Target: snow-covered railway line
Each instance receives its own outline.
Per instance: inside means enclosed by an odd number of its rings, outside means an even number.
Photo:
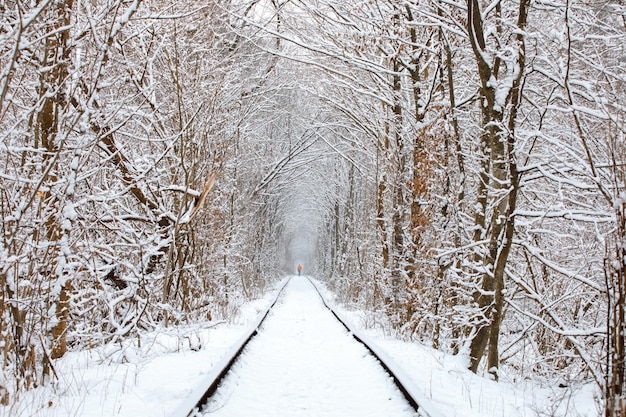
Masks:
[[[312,281],[303,277],[292,277],[278,292],[270,307],[259,315],[258,320],[211,372],[202,384],[181,405],[171,417],[204,416],[344,416],[405,416],[436,417],[440,416],[421,393],[387,356],[328,304]]]

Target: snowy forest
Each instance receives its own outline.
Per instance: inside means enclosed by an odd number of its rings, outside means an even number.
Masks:
[[[70,352],[130,338],[153,328],[232,317],[242,302],[260,297],[278,279],[304,264],[304,272],[327,283],[345,305],[369,311],[372,319],[401,339],[423,343],[452,354],[467,355],[469,370],[497,381],[500,373],[547,381],[583,381],[596,384],[598,407],[606,417],[626,416],[625,348],[626,326],[626,5],[622,0],[192,0],[4,0],[0,5],[0,210],[2,218],[0,252],[0,404],[9,405],[25,392],[55,380],[55,361]]]

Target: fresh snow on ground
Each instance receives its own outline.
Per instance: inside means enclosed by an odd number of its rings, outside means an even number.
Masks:
[[[335,304],[337,309],[379,346],[410,378],[413,383],[435,404],[442,415],[452,417],[595,417],[601,416],[594,396],[596,388],[595,384],[541,387],[537,381],[525,380],[515,383],[508,380],[506,375],[500,372],[501,382],[496,382],[487,377],[474,374],[468,370],[469,358],[460,355],[456,356],[444,353],[418,343],[400,341],[391,337],[379,328],[359,325],[368,322],[367,315],[361,311],[346,311]],[[316,283],[326,300],[333,300],[334,294],[325,289],[324,284]]]
[[[242,357],[235,365],[204,413],[206,417],[213,416],[220,417],[331,416],[342,417],[351,415],[361,417],[374,416],[415,416],[414,412],[389,377],[363,345],[352,338],[345,329],[324,306],[312,284],[304,277],[294,277],[287,286],[278,303],[256,336],[246,348]]]
[[[142,336],[140,341],[135,339],[84,352],[68,353],[62,359],[55,361],[55,368],[60,380],[50,386],[33,390],[25,394],[17,405],[12,407],[0,407],[0,417],[102,417],[115,416],[156,417],[169,416],[206,376],[211,369],[240,337],[246,328],[269,304],[272,293],[265,298],[242,306],[235,323],[213,322],[174,328],[164,328]]]
[[[237,363],[210,405],[206,416],[352,416],[396,416],[409,415],[401,398],[362,347],[347,336],[342,327],[334,324],[305,280],[296,278],[286,289],[286,293],[256,339],[248,345],[244,358]],[[174,411],[272,300],[274,294],[268,294],[265,298],[243,305],[236,323],[203,323],[193,326],[162,329],[132,340],[88,351],[71,353],[54,363],[59,380],[49,386],[30,391],[13,407],[0,407],[0,416],[13,417],[91,417],[114,416],[170,417]],[[528,417],[539,416],[596,417],[600,415],[593,399],[593,387],[543,387],[531,380],[513,383],[505,378],[498,383],[466,371],[466,359],[445,354],[419,344],[394,340],[380,330],[360,326],[410,377],[411,381],[437,406],[442,415],[453,417]],[[365,322],[363,312],[342,311],[358,325]],[[324,296],[332,300],[332,294],[326,291]]]

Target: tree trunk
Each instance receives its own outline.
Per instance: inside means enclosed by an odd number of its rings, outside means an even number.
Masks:
[[[402,87],[400,75],[401,67],[400,58],[396,56],[392,60],[393,73],[392,80],[394,103],[392,110],[393,111],[392,128],[395,141],[394,158],[396,174],[394,184],[395,193],[393,197],[392,238],[391,290],[393,294],[392,309],[392,316],[396,325],[401,326],[406,315],[405,307],[406,297],[406,252],[404,238],[404,231],[407,226],[407,217],[404,191],[406,174],[406,158],[404,154],[404,139],[402,134],[403,120],[401,97]],[[398,24],[399,12],[394,17],[394,21]]]
[[[50,23],[47,29],[49,33],[45,40],[45,47],[42,67],[49,67],[48,71],[43,71],[40,80],[40,95],[42,99],[41,111],[37,115],[37,130],[42,145],[46,151],[46,161],[51,164],[56,164],[59,159],[55,157],[62,149],[62,139],[59,135],[60,117],[68,105],[65,89],[65,84],[69,75],[68,69],[71,49],[69,45],[71,17],[73,0],[58,1],[50,19]],[[47,202],[49,217],[45,220],[46,236],[49,242],[54,243],[55,249],[49,269],[49,276],[50,282],[59,284],[58,298],[54,300],[55,306],[55,316],[56,323],[52,330],[53,343],[51,358],[61,358],[66,352],[66,336],[69,314],[69,287],[70,283],[67,277],[59,276],[58,266],[59,262],[58,257],[65,256],[60,250],[61,239],[69,240],[69,230],[60,227],[56,217],[62,210],[62,203],[57,194],[46,190],[42,196],[42,200]],[[56,169],[50,169],[50,174],[46,180],[51,184],[56,184],[57,178]]]
[[[622,200],[620,205],[616,205],[617,211],[616,215],[618,222],[614,255],[608,252],[605,264],[605,271],[607,282],[610,314],[607,325],[607,365],[605,387],[605,417],[626,417],[625,378],[626,348],[625,344],[626,338],[625,332],[626,322],[626,246],[622,243],[626,241],[626,203]]]
[[[524,71],[525,55],[523,32],[526,25],[529,0],[520,1],[517,26],[520,30],[515,37],[518,53],[517,60],[518,72],[504,101],[497,102],[495,81],[498,79],[501,62],[497,53],[491,65],[484,60],[486,44],[484,37],[482,17],[477,0],[468,0],[468,32],[477,63],[477,67],[481,82],[480,96],[481,94],[483,158],[478,189],[478,208],[476,212],[474,241],[477,243],[485,238],[485,231],[490,229],[489,242],[486,253],[478,253],[476,261],[481,258],[484,269],[481,291],[476,292],[475,299],[484,318],[471,342],[470,349],[470,369],[475,373],[488,345],[487,370],[497,381],[498,377],[499,357],[498,342],[503,314],[506,265],[510,251],[515,230],[514,213],[516,207],[519,179],[515,157],[515,129],[517,113],[521,98],[520,86]],[[505,106],[509,106],[509,116],[506,131],[503,125]],[[492,210],[488,226],[485,230],[488,208]],[[499,33],[501,29],[499,19],[496,24]],[[489,189],[492,190],[493,197],[489,199]],[[496,15],[500,15],[499,5],[496,9]]]

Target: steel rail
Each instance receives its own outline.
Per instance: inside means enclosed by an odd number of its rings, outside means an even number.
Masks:
[[[278,300],[284,289],[291,280],[291,277],[280,287],[269,306],[259,314],[255,322],[212,369],[202,382],[197,387],[176,409],[171,415],[171,417],[195,417],[198,413],[216,391],[220,383],[240,356],[247,345],[258,332],[259,329]]]
[[[349,320],[347,319],[330,304],[326,300],[315,283],[310,278],[306,277],[313,286],[318,294],[324,305],[344,327],[353,338],[365,347],[392,379],[394,383],[403,395],[407,401],[421,417],[444,417],[423,393],[411,381],[409,376],[379,347],[363,333],[351,324]]]
[[[420,417],[443,417],[424,395],[415,385],[410,383],[410,379],[389,356],[366,336],[352,325],[344,316],[329,304],[313,281],[307,277],[306,278],[314,288],[324,305],[343,326],[351,336],[365,347],[392,379],[394,383],[407,401]],[[221,361],[215,365],[202,384],[198,385],[196,389],[176,410],[170,417],[196,417],[217,389],[219,385],[243,351],[246,346],[257,334],[259,329],[278,300],[284,289],[291,279],[290,277],[279,289],[269,307],[261,313],[254,324],[231,348]]]

